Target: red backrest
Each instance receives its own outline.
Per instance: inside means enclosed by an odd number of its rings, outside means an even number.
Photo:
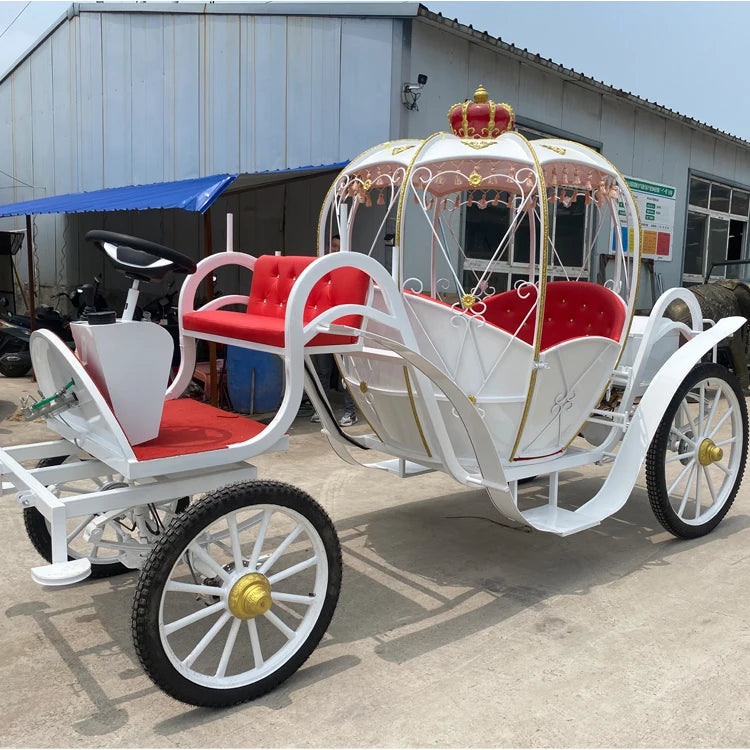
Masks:
[[[254,268],[246,313],[283,318],[286,312],[286,304],[293,285],[298,277],[316,258],[308,256],[260,256],[257,260]],[[306,324],[331,307],[343,304],[363,304],[367,293],[369,278],[363,271],[351,268],[341,268],[327,274],[314,286],[309,295],[304,309],[303,320]],[[361,323],[361,316],[346,316],[334,321],[338,324],[359,327]]]
[[[598,336],[619,340],[625,320],[625,309],[619,297],[611,290],[594,283],[578,281],[556,281],[547,283],[546,289],[541,351],[568,340],[588,336]],[[521,324],[536,299],[536,288],[528,287],[528,296],[520,298],[514,289],[485,299],[486,310],[483,315],[488,322],[513,333],[521,326],[517,336],[529,344],[533,344],[535,310]]]
[[[514,289],[491,296],[483,300],[486,309],[481,314],[486,321],[512,334],[516,334],[518,338],[533,346],[535,319],[535,311],[528,313],[536,300],[537,291],[535,286],[527,286],[524,290],[525,297],[520,297],[518,292]]]

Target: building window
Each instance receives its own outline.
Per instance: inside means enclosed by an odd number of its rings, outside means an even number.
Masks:
[[[750,191],[695,177],[690,178],[684,269],[683,274],[686,281],[698,282],[703,280],[713,264],[744,259],[750,204]],[[711,269],[711,278],[725,278],[737,275],[737,267],[726,265]]]
[[[588,260],[585,250],[591,238],[592,206],[586,205],[584,196],[580,195],[567,206],[560,203],[551,203],[549,218],[548,279],[589,278]],[[463,284],[465,288],[472,288],[486,268],[496,249],[498,240],[508,230],[511,214],[507,205],[508,193],[502,193],[496,203],[481,202],[481,193],[476,193],[471,202],[465,209],[465,241],[466,255]],[[493,264],[493,271],[488,278],[488,285],[496,292],[508,290],[519,280],[528,280],[529,264],[529,237],[528,216],[522,222],[503,257]],[[520,126],[517,131],[530,140],[553,137],[540,131]],[[548,198],[554,192],[548,189]]]

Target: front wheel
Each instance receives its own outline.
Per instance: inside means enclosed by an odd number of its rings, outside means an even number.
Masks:
[[[140,575],[133,604],[132,627],[135,648],[144,669],[156,685],[176,699],[197,706],[225,706],[257,698],[280,684],[304,663],[325,633],[337,604],[341,582],[341,552],[335,530],[325,511],[302,490],[277,482],[241,482],[210,493],[172,523],[165,535],[158,540]]]
[[[748,439],[748,420],[746,403],[737,378],[724,367],[711,363],[700,363],[689,373],[672,399],[652,441],[646,457],[647,486],[651,507],[662,526],[677,537],[695,538],[706,534],[716,527],[729,510],[741,483],[746,462]]]

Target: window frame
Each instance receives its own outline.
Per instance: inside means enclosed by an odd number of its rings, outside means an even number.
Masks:
[[[729,199],[729,212],[724,212],[711,209],[711,185],[716,184],[720,187],[750,193],[750,186],[721,177],[693,170],[688,170],[683,238],[683,247],[681,272],[682,284],[697,284],[706,283],[707,276],[710,266],[710,259],[708,249],[708,238],[712,219],[729,222],[729,226],[724,260],[730,260],[726,257],[732,220],[744,223],[744,230],[739,260],[746,260],[749,256],[750,205],[747,216],[731,213],[732,205],[732,192]],[[685,272],[685,267],[687,259],[687,232],[690,213],[699,214],[706,217],[706,221],[702,239],[703,259],[701,274]],[[709,191],[706,208],[690,203],[690,194],[691,184],[694,179],[709,183]],[[721,275],[713,274],[708,281],[726,279],[726,271]]]

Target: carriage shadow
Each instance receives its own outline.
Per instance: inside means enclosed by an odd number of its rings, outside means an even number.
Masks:
[[[341,598],[329,632],[333,642],[374,638],[378,643],[374,652],[387,661],[401,663],[495,626],[525,610],[540,610],[539,630],[559,629],[565,625],[548,611],[547,600],[559,596],[584,596],[594,588],[616,581],[642,569],[669,565],[671,556],[704,544],[713,544],[750,526],[750,517],[733,509],[711,534],[695,540],[676,539],[662,529],[652,513],[645,490],[636,487],[624,508],[592,530],[562,538],[551,534],[518,530],[504,525],[483,491],[463,491],[359,516],[338,524],[345,566]],[[591,498],[602,482],[569,471],[560,485],[561,505],[574,510],[577,498]],[[539,484],[524,489],[526,499],[545,498],[546,488]]]
[[[245,706],[221,710],[175,706],[177,713],[153,726],[155,733],[167,736],[222,719],[228,710],[281,709],[293,702],[295,692],[360,664],[357,655],[326,656],[330,647],[372,639],[376,656],[398,665],[496,626],[526,610],[539,610],[538,631],[559,638],[567,625],[549,611],[547,601],[556,596],[578,596],[646,567],[669,565],[670,555],[728,537],[750,526],[750,517],[734,511],[708,536],[694,541],[674,540],[655,522],[644,490],[636,488],[624,509],[597,528],[565,538],[541,533],[528,533],[503,526],[483,491],[461,491],[348,517],[337,523],[343,552],[344,572],[340,603],[328,631],[312,659],[275,691]],[[70,724],[80,736],[104,736],[118,731],[130,721],[126,705],[148,696],[164,699],[158,689],[145,682],[130,636],[130,608],[137,575],[131,573],[106,581],[107,590],[93,593],[89,601],[64,609],[40,600],[16,605],[5,611],[8,617],[29,617],[55,650],[93,706],[91,714]],[[72,618],[78,626],[94,623],[105,633],[96,646],[75,649],[57,625],[58,618]],[[570,473],[561,484],[561,499],[592,496],[601,482]],[[530,485],[523,494],[530,499],[543,492],[541,486]],[[96,656],[96,670],[87,665]],[[62,601],[51,595],[48,602]]]

